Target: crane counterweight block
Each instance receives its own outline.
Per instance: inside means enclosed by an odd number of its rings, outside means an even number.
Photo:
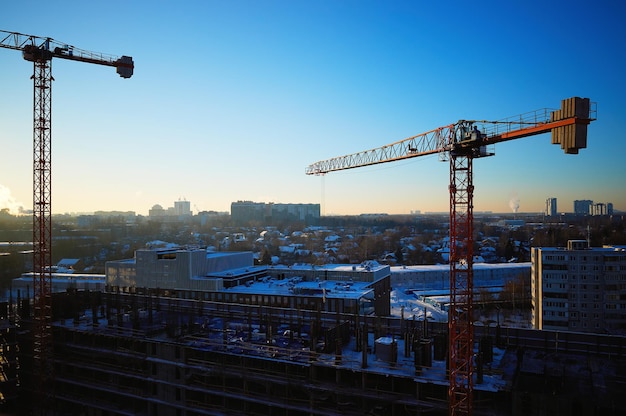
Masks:
[[[133,74],[134,70],[134,63],[132,57],[127,56],[123,56],[116,61],[116,71],[121,77],[126,79],[130,78]]]
[[[53,54],[49,49],[40,48],[34,45],[25,45],[22,51],[23,58],[28,61],[33,62],[49,61],[53,58]]]

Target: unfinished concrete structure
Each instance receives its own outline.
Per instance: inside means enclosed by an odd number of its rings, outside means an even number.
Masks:
[[[54,294],[54,396],[51,402],[57,414],[115,415],[443,415],[447,414],[447,325],[395,318],[301,309],[168,297],[164,291],[124,292],[111,290],[107,292],[73,292]],[[477,326],[475,351],[476,415],[525,415],[529,414],[590,415],[619,415],[626,410],[621,398],[626,372],[626,339],[621,337]],[[19,393],[12,402],[14,410],[27,412],[32,392],[32,346],[28,301],[17,310],[20,325],[16,338],[19,348]]]
[[[54,294],[52,300],[53,378],[47,410],[59,414],[110,415],[446,415],[448,411],[448,325],[389,316],[389,267],[375,264],[264,269],[247,265],[240,268],[189,273],[189,265],[200,270],[205,251],[156,250],[139,256],[151,268],[150,279],[159,279],[160,288],[139,286],[143,272],[132,268],[133,262],[117,262],[124,271],[111,274],[111,284],[121,275],[134,285],[108,285],[104,291],[74,290]],[[474,348],[475,415],[577,414],[619,415],[626,411],[620,395],[626,382],[626,337],[477,326]],[[29,298],[5,304],[4,361],[0,390],[4,395],[3,411],[29,415],[37,391],[32,310]],[[209,282],[219,289],[180,286],[187,283]],[[245,257],[226,257],[226,264]],[[181,271],[178,280],[172,272]]]

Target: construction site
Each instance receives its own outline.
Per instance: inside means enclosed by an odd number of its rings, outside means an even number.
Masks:
[[[326,311],[322,296],[303,309],[180,298],[181,293],[153,290],[122,291],[111,287],[105,292],[71,291],[53,295],[52,345],[51,366],[54,372],[53,382],[47,385],[47,414],[122,415],[443,415],[448,413],[448,325],[431,322]],[[622,337],[542,331],[494,326],[476,327],[474,415],[558,414],[563,415],[621,415],[626,409],[621,397],[626,379],[626,339]],[[30,301],[24,298],[19,305],[2,304],[2,391],[5,411],[31,415],[40,380],[32,347],[34,333]]]
[[[2,400],[7,411],[19,414],[118,415],[515,415],[540,414],[579,415],[617,415],[626,413],[626,406],[620,396],[626,384],[625,341],[623,337],[531,330],[498,326],[475,327],[473,272],[474,253],[473,202],[473,159],[494,156],[493,144],[546,133],[569,155],[586,147],[588,124],[595,119],[595,105],[587,98],[574,97],[562,100],[560,110],[543,109],[498,121],[462,120],[382,147],[311,164],[305,173],[315,175],[435,154],[450,164],[449,308],[447,324],[390,317],[390,276],[383,271],[343,271],[332,276],[297,272],[273,277],[245,267],[234,278],[229,269],[205,270],[212,254],[206,252],[181,263],[179,253],[155,253],[155,268],[139,270],[133,262],[120,263],[103,291],[52,291],[51,126],[51,62],[53,58],[113,67],[122,78],[131,78],[135,66],[130,56],[119,57],[85,51],[48,38],[0,30],[0,47],[20,51],[24,59],[33,63],[33,292],[1,304],[0,313],[2,328]],[[190,286],[181,290],[177,277],[182,273]]]

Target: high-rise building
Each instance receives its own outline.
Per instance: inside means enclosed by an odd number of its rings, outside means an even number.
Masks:
[[[606,203],[595,203],[591,200],[574,200],[574,213],[577,215],[589,215],[596,216],[613,215],[614,212],[613,203],[610,202]]]
[[[626,266],[626,247],[608,246],[600,248],[589,248],[587,240],[569,240],[566,248],[549,248],[533,247],[531,253],[532,324],[535,329],[566,330],[581,332],[608,333],[626,333]]]
[[[178,216],[179,217],[183,217],[192,216],[192,213],[190,207],[190,201],[183,200],[179,200],[174,202],[174,215]]]
[[[268,215],[266,211],[265,203],[261,203],[250,201],[239,201],[231,203],[231,217],[234,222],[237,223],[252,221],[265,221]]]
[[[545,215],[548,216],[557,216],[557,199],[555,198],[549,198],[546,200]]]
[[[574,203],[574,213],[577,215],[590,215],[591,213],[591,208],[593,204],[593,200],[575,200]]]

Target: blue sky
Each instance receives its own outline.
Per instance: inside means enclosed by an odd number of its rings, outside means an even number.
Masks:
[[[371,1],[26,1],[5,3],[0,18],[0,29],[51,38],[86,50],[133,57],[136,67],[132,79],[121,79],[112,68],[57,59],[53,61],[53,168],[52,209],[54,213],[129,210],[145,215],[155,203],[168,207],[181,198],[190,201],[193,210],[229,211],[231,202],[242,200],[283,203],[321,203],[324,214],[448,212],[449,165],[434,156],[333,173],[323,177],[305,176],[305,167],[317,161],[384,145],[464,119],[499,119],[545,107],[558,108],[562,99],[574,96],[587,97],[597,103],[598,119],[589,126],[588,148],[575,155],[567,155],[544,134],[497,145],[496,156],[474,161],[475,211],[512,212],[511,201],[517,201],[520,212],[540,212],[549,196],[558,198],[558,211],[572,212],[575,198],[614,203],[616,210],[626,210],[626,76],[626,4],[613,1],[477,1],[473,2]],[[32,66],[16,51],[0,48],[0,209],[32,206]]]

